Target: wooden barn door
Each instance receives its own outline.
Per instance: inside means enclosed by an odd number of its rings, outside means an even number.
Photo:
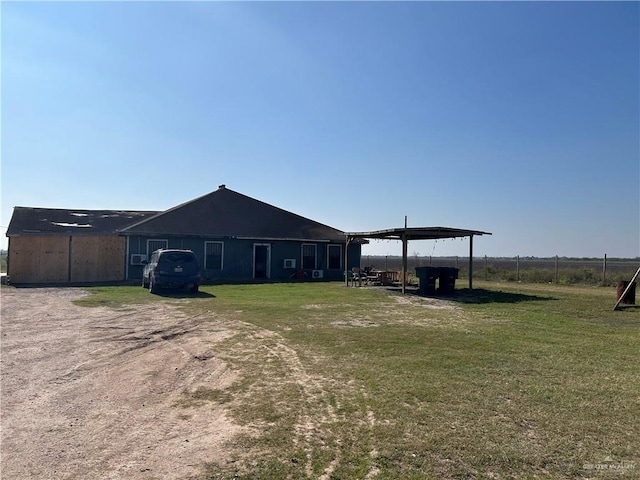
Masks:
[[[64,283],[69,281],[69,252],[70,236],[26,236],[24,237],[11,237],[9,244],[9,269],[8,273],[13,284],[26,283]]]
[[[125,237],[111,236],[77,236],[72,237],[70,257],[71,273],[70,278],[71,282],[86,282],[90,283],[110,281],[120,281],[124,279],[125,271]]]

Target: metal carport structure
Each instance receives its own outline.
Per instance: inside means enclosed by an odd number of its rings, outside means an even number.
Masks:
[[[482,231],[474,230],[445,227],[405,227],[365,232],[346,232],[346,248],[345,255],[351,242],[362,240],[375,239],[397,240],[402,241],[402,294],[406,293],[407,253],[408,249],[407,245],[410,240],[434,240],[450,238],[458,238],[469,237],[469,289],[473,288],[472,274],[473,270],[473,236],[491,235],[491,233]],[[345,280],[348,285],[348,272],[345,272]],[[345,265],[348,265],[347,260],[345,257]]]

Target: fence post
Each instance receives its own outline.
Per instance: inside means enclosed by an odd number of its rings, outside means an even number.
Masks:
[[[558,265],[558,255],[556,255],[555,258],[555,283],[557,284],[559,283],[559,279],[558,274],[559,276]]]
[[[605,252],[603,262],[603,268],[602,281],[603,287],[606,283],[606,278],[607,260],[607,255]]]
[[[516,279],[518,283],[520,280],[520,276],[519,259],[519,254],[516,258]]]

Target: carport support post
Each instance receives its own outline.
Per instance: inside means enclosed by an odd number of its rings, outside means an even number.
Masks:
[[[345,284],[348,288],[349,284],[348,271],[349,271],[348,266],[348,255],[349,245],[351,240],[351,236],[347,236],[346,240],[345,255],[344,261],[345,263],[344,268]]]
[[[406,233],[402,235],[402,253],[403,257],[402,268],[402,294],[406,294],[407,267],[407,250],[408,250],[407,246],[408,242]]]
[[[469,267],[468,280],[469,290],[473,290],[473,235],[470,235],[469,250]]]

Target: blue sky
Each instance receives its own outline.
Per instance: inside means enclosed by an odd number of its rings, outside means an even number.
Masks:
[[[2,242],[14,206],[74,208],[163,210],[214,190],[223,182],[230,189],[346,231],[365,231],[403,226],[405,214],[410,226],[444,226],[476,229],[494,233],[474,241],[476,256],[640,256],[640,2],[41,2],[4,2],[0,5],[2,26]],[[466,255],[469,242],[450,241],[410,243],[410,254]],[[371,242],[363,254],[400,254],[398,242]]]

